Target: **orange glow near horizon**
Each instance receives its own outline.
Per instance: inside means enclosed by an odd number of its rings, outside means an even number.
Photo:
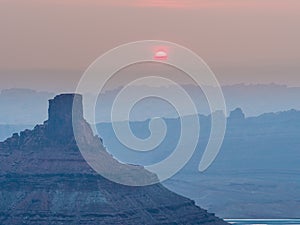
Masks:
[[[69,79],[76,84],[79,75],[88,67],[93,60],[113,48],[125,43],[142,40],[163,40],[177,43],[190,49],[201,56],[219,74],[219,78],[224,84],[247,83],[275,83],[286,84],[290,86],[300,86],[299,74],[300,48],[299,42],[300,36],[299,24],[300,16],[300,0],[147,0],[26,0],[5,0],[1,3],[0,14],[1,39],[0,44],[0,67],[2,71],[1,86],[12,85],[15,80],[28,86],[38,83],[43,85],[43,79],[50,80],[48,74],[52,74],[54,80],[62,79],[61,74],[66,74],[67,79],[61,82],[62,85],[71,85]],[[166,51],[169,60],[176,56],[177,52],[164,46],[154,46],[146,50],[153,61],[156,54],[160,50]],[[27,77],[22,75],[20,71],[28,73]]]
[[[243,0],[125,0],[121,1],[117,0],[104,0],[100,1],[94,0],[57,0],[47,1],[31,0],[37,4],[73,4],[78,4],[89,5],[93,4],[97,5],[119,7],[127,7],[150,8],[154,8],[177,9],[190,9],[213,8],[256,8],[281,9],[288,8],[293,9],[292,4],[299,5],[299,0]]]

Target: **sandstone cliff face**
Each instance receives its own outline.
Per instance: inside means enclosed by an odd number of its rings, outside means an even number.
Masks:
[[[82,157],[74,139],[72,127],[72,104],[74,100],[78,106],[75,117],[76,122],[82,127],[84,137],[93,148],[99,147],[107,165],[111,165],[112,173],[115,167],[122,167],[125,179],[127,169],[134,169],[147,179],[156,179],[156,176],[137,166],[120,164],[104,150],[100,139],[92,135],[91,129],[83,117],[81,96],[70,94],[58,96],[50,100],[49,113],[49,119],[42,125],[38,125],[32,130],[25,130],[19,134],[15,134],[4,142],[0,143],[0,224],[40,224],[86,224],[90,225],[97,224],[186,224],[227,224],[206,211],[196,206],[193,201],[171,192],[159,184],[142,187],[131,187],[114,183],[95,173]]]

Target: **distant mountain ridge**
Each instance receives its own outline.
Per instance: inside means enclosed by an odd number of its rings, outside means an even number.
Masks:
[[[209,169],[203,173],[198,172],[198,166],[210,134],[210,116],[199,116],[200,126],[200,139],[193,157],[181,171],[169,180],[163,183],[170,189],[178,193],[188,196],[198,204],[214,212],[221,217],[230,218],[296,218],[300,216],[299,200],[300,172],[299,166],[300,158],[300,111],[292,110],[274,113],[266,113],[256,117],[246,117],[241,109],[236,109],[230,113],[227,123],[227,128],[223,144],[218,156]],[[110,123],[98,123],[98,132],[109,152],[122,161],[136,164],[149,165],[160,161],[169,156],[176,147],[180,134],[180,119],[165,119],[167,126],[167,133],[165,138],[159,146],[148,153],[137,153],[121,144],[115,135]],[[138,138],[146,138],[150,135],[148,121],[130,122],[132,131]]]
[[[8,89],[0,91],[0,125],[30,125],[40,123],[47,118],[47,101],[54,96],[54,93],[40,92],[28,89]]]
[[[298,101],[300,94],[300,87],[289,87],[282,85],[271,84],[267,85],[254,85],[236,84],[238,85],[224,86],[222,87],[227,105],[228,113],[236,108],[241,107],[246,117],[262,115],[263,113],[283,111],[293,109],[300,110],[300,101]],[[7,90],[2,90],[0,96],[0,124],[17,125],[42,123],[47,117],[47,100],[54,97],[55,93],[41,92],[25,89],[11,89]],[[176,112],[164,102],[156,101],[149,99],[138,104],[133,110],[131,120],[134,121],[142,121],[157,115],[164,117],[168,117],[177,118]],[[110,119],[110,113],[112,101],[120,89],[109,90],[104,93],[102,101],[99,100],[96,110],[97,122],[108,122]],[[206,115],[210,114],[209,108],[205,97],[202,92],[198,87],[191,85],[183,85],[192,98],[198,108],[199,113]],[[142,91],[146,87],[141,87],[136,90]],[[85,102],[89,101],[88,97]]]

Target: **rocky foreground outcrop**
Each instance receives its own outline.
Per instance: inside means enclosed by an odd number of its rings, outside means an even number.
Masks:
[[[35,224],[39,225],[48,224],[86,224],[90,225],[97,224],[123,224],[212,224],[219,225],[227,223],[195,205],[193,201],[178,195],[168,190],[160,184],[141,187],[127,186],[111,182],[93,171],[83,158],[76,144],[73,133],[72,124],[72,103],[75,98],[79,106],[75,116],[75,122],[83,129],[82,137],[94,148],[99,148],[106,164],[111,166],[112,174],[115,167],[121,167],[125,174],[120,174],[126,178],[126,169],[135,170],[146,179],[156,179],[155,175],[145,171],[142,167],[121,164],[104,150],[100,138],[93,136],[92,130],[83,117],[81,95],[65,94],[56,97],[50,101],[49,112],[49,119],[42,125],[38,125],[32,130],[25,130],[19,134],[15,134],[4,142],[0,143],[0,224]]]

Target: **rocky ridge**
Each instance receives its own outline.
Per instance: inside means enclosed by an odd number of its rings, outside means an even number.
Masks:
[[[0,143],[0,224],[90,224],[186,224],[228,224],[197,206],[193,201],[178,195],[168,190],[160,184],[151,185],[143,187],[133,187],[114,183],[95,173],[82,157],[74,139],[72,124],[72,113],[75,113],[75,121],[83,131],[82,136],[92,148],[99,148],[106,164],[111,166],[111,172],[114,173],[114,168],[119,167],[124,171],[124,179],[131,179],[126,177],[126,169],[136,170],[138,174],[146,179],[156,179],[155,175],[148,172],[138,166],[121,164],[103,149],[101,139],[93,135],[92,131],[88,123],[83,119],[82,100],[81,95],[67,94],[62,94],[49,101],[48,120],[41,125],[37,125],[33,130],[25,130],[19,134],[15,133],[12,137]],[[78,110],[72,112],[72,103],[78,104]]]

